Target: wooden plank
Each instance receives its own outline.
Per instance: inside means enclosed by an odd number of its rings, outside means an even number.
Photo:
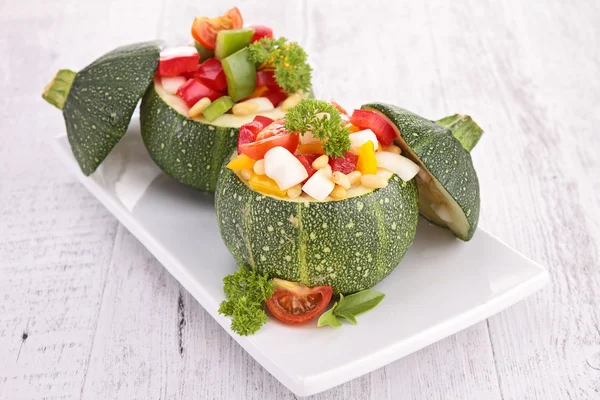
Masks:
[[[0,14],[0,51],[6,56],[0,66],[0,85],[4,94],[0,99],[0,114],[2,137],[0,150],[0,399],[30,399],[79,398],[92,346],[108,268],[118,224],[108,211],[71,176],[49,148],[49,143],[54,136],[64,131],[64,122],[59,111],[49,106],[40,97],[41,90],[59,67],[81,68],[104,51],[128,41],[155,35],[157,17],[152,17],[143,11],[136,11],[138,16],[150,21],[151,32],[144,30],[110,29],[110,22],[123,26],[134,10],[124,15],[114,15],[116,3],[106,2],[95,5],[71,1],[61,3],[61,7],[44,2],[3,2]],[[139,10],[145,9],[139,1]]]
[[[590,109],[600,102],[600,84],[592,77],[598,69],[597,44],[586,39],[600,35],[597,27],[598,11],[585,6],[572,8],[562,3],[548,3],[541,14],[539,7],[519,2],[498,3],[489,2],[484,6],[498,18],[485,21],[474,21],[470,26],[483,35],[470,49],[472,54],[488,53],[483,66],[489,73],[488,85],[482,84],[482,92],[494,89],[487,103],[491,125],[497,127],[476,153],[483,167],[486,226],[522,252],[550,268],[553,284],[531,300],[489,319],[490,331],[502,394],[506,398],[530,399],[541,398],[596,398],[600,389],[600,376],[597,369],[600,359],[600,331],[597,311],[600,307],[600,271],[596,268],[600,258],[599,165],[590,149],[600,149],[600,142],[594,127],[600,122],[598,110]],[[497,36],[505,40],[492,40]]]

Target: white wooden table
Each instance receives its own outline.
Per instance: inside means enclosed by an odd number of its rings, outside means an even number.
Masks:
[[[313,397],[324,399],[600,399],[600,89],[600,9],[596,1],[480,1],[388,2],[361,1],[239,2],[246,21],[271,25],[277,33],[301,42],[312,57],[317,95],[354,107],[371,100],[392,102],[433,118],[457,112],[472,114],[487,132],[473,154],[483,191],[481,225],[526,255],[549,268],[552,284],[535,296],[490,319],[372,373]],[[64,131],[61,114],[40,99],[41,90],[59,67],[81,68],[97,56],[121,44],[163,37],[171,44],[187,43],[193,15],[217,15],[234,3],[189,1],[176,4],[165,0],[89,1],[0,1],[0,347],[0,399],[200,399],[287,399],[295,397],[236,344],[163,268],[60,164],[48,147],[53,136]]]

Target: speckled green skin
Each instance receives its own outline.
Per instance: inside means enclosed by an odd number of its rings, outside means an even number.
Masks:
[[[457,203],[464,213],[469,224],[468,234],[457,237],[466,241],[471,239],[477,227],[480,209],[480,191],[478,178],[469,153],[453,135],[450,130],[411,112],[395,106],[381,103],[371,103],[362,106],[363,109],[370,109],[378,111],[384,115],[396,125],[406,143],[433,177],[441,184]]]
[[[205,191],[214,192],[220,169],[225,160],[237,146],[239,128],[219,127],[197,121],[189,120],[166,103],[156,92],[152,84],[142,99],[140,114],[142,137],[152,159],[166,173],[174,179],[186,185]]]
[[[161,42],[146,42],[119,47],[101,57],[77,73],[63,108],[63,114],[66,125],[68,139],[75,157],[85,175],[93,173],[126,132],[136,105],[152,81],[158,64]]]
[[[224,242],[238,263],[252,265],[272,276],[309,285],[331,285],[335,293],[349,294],[372,287],[386,277],[398,265],[414,239],[418,217],[417,192],[415,181],[403,182],[395,175],[391,178],[387,187],[359,196],[340,201],[320,202],[293,202],[262,195],[252,190],[229,169],[223,167],[215,195],[215,203],[219,227]]]

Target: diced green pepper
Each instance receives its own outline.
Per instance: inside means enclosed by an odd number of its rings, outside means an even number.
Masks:
[[[245,48],[225,58],[221,61],[226,77],[228,89],[228,95],[235,101],[240,100],[252,94],[256,88],[256,70],[254,62],[249,61],[248,56],[249,52],[248,48]]]
[[[224,114],[233,107],[235,103],[231,97],[227,96],[222,96],[213,102],[203,110],[203,114],[206,119],[210,122],[214,121],[215,119]]]
[[[249,45],[254,35],[254,29],[250,28],[239,28],[241,29],[225,30],[218,31],[215,50],[215,57],[220,60],[221,60]]]
[[[194,42],[195,46],[196,49],[200,56],[200,60],[201,62],[213,57],[214,57],[214,51],[210,49],[208,49],[204,47],[197,42]]]

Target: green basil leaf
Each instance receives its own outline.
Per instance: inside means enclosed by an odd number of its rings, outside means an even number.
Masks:
[[[351,314],[337,311],[334,311],[335,315],[338,317],[344,318],[348,320],[353,324],[356,325],[357,323],[355,316]]]
[[[338,307],[334,310],[334,314],[340,316],[344,315],[344,319],[348,315],[356,316],[366,312],[374,308],[382,301],[385,296],[383,293],[372,289],[368,289],[342,298]]]
[[[334,314],[334,310],[335,310],[338,304],[337,301],[331,308],[320,316],[317,323],[317,326],[320,327],[327,325],[329,325],[333,327],[338,327],[342,325]]]

